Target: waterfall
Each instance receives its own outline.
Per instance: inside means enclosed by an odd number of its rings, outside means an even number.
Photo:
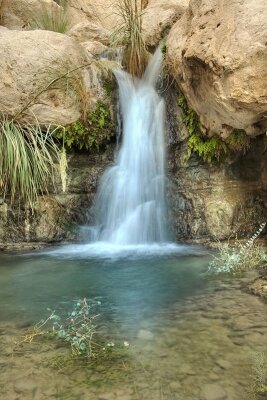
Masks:
[[[95,206],[97,223],[96,234],[96,241],[106,242],[117,245],[131,245],[140,244],[163,243],[168,240],[166,221],[165,188],[165,159],[164,126],[165,111],[164,102],[157,93],[155,88],[162,63],[162,55],[159,48],[154,55],[142,79],[134,78],[124,71],[119,70],[115,72],[119,87],[120,108],[122,117],[122,142],[114,165],[110,166],[103,175],[95,201]]]

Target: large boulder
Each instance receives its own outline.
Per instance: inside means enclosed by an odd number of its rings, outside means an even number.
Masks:
[[[227,136],[232,129],[243,129],[250,135],[256,135],[264,132],[267,127],[266,111],[267,107],[267,82],[266,53],[267,31],[266,26],[267,4],[266,0],[225,0],[222,4],[216,0],[191,0],[188,9],[181,19],[174,25],[170,32],[167,43],[167,59],[171,72],[186,96],[190,105],[198,114],[202,125],[210,135],[215,134]]]
[[[80,87],[85,91],[90,91],[90,85],[88,73],[86,69],[77,70],[77,91],[74,86],[70,91],[64,79],[59,80],[53,90],[49,85],[52,80],[63,75],[68,70],[91,63],[83,48],[68,36],[50,31],[26,31],[0,30],[0,37],[1,44],[0,51],[0,72],[1,76],[0,87],[0,113],[13,117],[18,115],[25,108],[24,113],[20,115],[32,119],[36,117],[40,123],[52,123],[66,125],[79,119],[81,108]]]
[[[1,13],[2,17],[1,20],[1,24],[11,29],[22,29],[34,25],[34,21],[41,17],[42,13],[56,12],[61,7],[53,0],[0,0]]]
[[[188,6],[189,0],[149,0],[146,8],[143,14],[143,24],[142,24],[144,36],[145,41],[148,46],[156,46],[165,35],[167,34],[174,23],[181,18]]]

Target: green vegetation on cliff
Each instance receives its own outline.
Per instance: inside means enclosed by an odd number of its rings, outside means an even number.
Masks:
[[[3,119],[0,123],[0,191],[4,198],[9,194],[12,204],[16,199],[28,204],[29,208],[33,208],[33,204],[37,199],[38,195],[48,191],[48,185],[54,181],[54,176],[57,166],[60,162],[61,154],[60,150],[53,140],[53,130],[47,129],[44,133],[39,124],[22,126],[13,120]]]
[[[210,137],[204,136],[201,130],[199,118],[196,112],[190,108],[184,95],[180,92],[178,99],[178,104],[183,111],[184,115],[183,120],[188,130],[189,135],[188,142],[188,147],[189,157],[193,152],[202,158],[202,159],[210,164],[215,162],[219,162],[229,158],[232,153],[237,152],[246,152],[250,144],[250,139],[243,130],[233,130],[231,134],[224,140],[218,135]]]
[[[108,106],[102,102],[98,101],[95,106],[94,110],[88,113],[86,121],[80,120],[66,127],[58,129],[55,133],[56,138],[62,139],[67,149],[75,148],[80,150],[85,149],[91,151],[96,151],[109,140],[113,133],[115,128]]]

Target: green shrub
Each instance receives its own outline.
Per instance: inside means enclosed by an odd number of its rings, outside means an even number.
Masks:
[[[55,134],[57,138],[62,139],[65,145],[68,149],[76,148],[80,150],[85,149],[91,151],[98,151],[101,146],[105,144],[109,140],[112,135],[114,131],[114,123],[111,116],[108,106],[102,102],[98,101],[93,111],[89,112],[86,123],[82,121],[78,121],[62,129],[57,130]]]
[[[263,223],[255,234],[243,245],[237,240],[235,242],[231,247],[229,243],[225,244],[220,244],[219,252],[213,259],[209,265],[209,272],[217,274],[224,273],[236,274],[241,273],[248,270],[257,268],[262,267],[267,264],[267,253],[265,248],[261,245],[256,242],[259,236],[265,227],[267,223]]]
[[[60,151],[53,139],[53,135],[54,131],[48,128],[44,133],[39,124],[22,126],[12,120],[4,119],[0,124],[0,189],[5,198],[9,194],[11,198],[11,204],[16,199],[28,204],[31,209],[37,199],[38,195],[47,192],[48,186],[54,179],[54,175],[57,169],[57,164],[60,164],[61,155]]]
[[[66,343],[70,348],[72,357],[79,358],[88,360],[99,356],[109,352],[115,348],[117,349],[129,347],[129,343],[125,341],[121,344],[116,345],[112,342],[105,343],[101,338],[97,337],[97,327],[95,324],[95,320],[100,315],[95,313],[97,309],[102,303],[98,300],[90,300],[85,298],[75,301],[72,310],[66,314],[63,318],[50,309],[47,310],[51,312],[49,317],[44,320],[42,320],[32,328],[28,329],[22,339],[17,345],[20,345],[24,343],[30,343],[37,337],[45,337],[55,339]]]
[[[202,134],[199,121],[199,118],[195,111],[189,108],[188,104],[184,95],[181,92],[178,98],[178,105],[182,108],[184,115],[183,120],[188,130],[189,135],[188,142],[188,155],[191,156],[192,152],[196,154],[209,164],[222,161],[230,157],[233,152],[246,152],[250,145],[250,139],[243,130],[233,130],[231,134],[224,140],[217,135],[210,137],[206,137]]]

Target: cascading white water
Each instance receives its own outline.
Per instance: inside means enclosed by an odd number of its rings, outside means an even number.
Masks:
[[[167,242],[165,194],[165,156],[164,133],[164,121],[165,111],[164,102],[157,93],[155,87],[162,64],[162,55],[159,48],[152,59],[142,79],[134,79],[124,71],[116,71],[115,73],[119,86],[120,103],[123,130],[121,147],[118,153],[116,163],[105,172],[101,180],[95,203],[97,221],[96,240],[117,245],[124,245],[158,243]]]

